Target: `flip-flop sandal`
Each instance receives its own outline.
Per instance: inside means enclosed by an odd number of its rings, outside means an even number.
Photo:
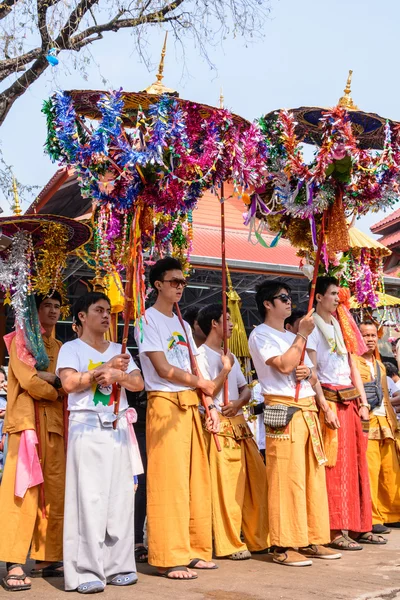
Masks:
[[[61,560],[60,562],[56,562],[46,567],[39,569],[32,569],[30,572],[30,578],[39,578],[64,577],[63,563]]]
[[[79,593],[84,594],[92,594],[97,593],[104,592],[105,587],[101,581],[97,580],[89,582],[83,583],[79,585],[76,591]]]
[[[267,554],[271,553],[271,549],[272,548],[268,547],[262,550],[256,550],[258,551],[251,550],[251,554]]]
[[[158,572],[158,575],[166,578],[173,581],[190,581],[198,578],[197,573],[196,575],[192,573],[190,577],[186,578],[180,578],[168,577],[169,574],[173,572],[182,571],[189,572],[189,569],[185,566],[175,566],[177,567],[172,567],[168,569],[163,573]]]
[[[327,546],[334,549],[346,551],[359,551],[363,549],[361,545],[356,541],[343,535],[333,540],[335,541],[330,542]],[[352,546],[349,544],[356,544],[356,546]]]
[[[356,538],[359,543],[366,544],[379,545],[383,545],[387,544],[387,540],[381,535],[376,535],[371,532],[366,533],[362,534]]]
[[[13,574],[7,575],[2,579],[2,583],[5,590],[13,592],[14,591],[22,591],[31,589],[31,584],[27,584],[11,585],[8,584],[8,581],[13,580],[25,580],[29,577],[24,573],[19,575]]]
[[[135,558],[136,562],[141,563],[147,563],[148,561],[148,549],[143,545],[135,547]]]
[[[119,574],[113,577],[108,583],[109,585],[122,586],[126,586],[136,584],[138,580],[137,574],[133,572],[131,573],[123,574]]]
[[[249,550],[242,550],[244,551],[239,551],[231,554],[231,555],[228,556],[228,559],[233,560],[246,560],[251,558],[251,554]]]
[[[387,535],[391,533],[391,529],[390,529],[384,525],[380,524],[375,524],[374,526],[373,524],[372,530],[371,530],[373,534],[382,534]]]
[[[203,567],[197,566],[199,562],[208,562],[206,561],[202,561],[204,560],[199,558],[195,558],[189,563],[188,568],[195,568],[199,570],[213,570],[218,569],[218,565],[215,564],[211,567]]]

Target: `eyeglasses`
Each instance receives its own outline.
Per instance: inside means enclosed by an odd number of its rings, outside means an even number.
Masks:
[[[273,301],[275,299],[279,299],[283,302],[285,303],[292,302],[292,297],[289,295],[283,293],[273,297]]]
[[[169,285],[174,288],[179,288],[177,287],[182,286],[184,289],[187,285],[187,281],[184,279],[173,278],[173,279],[168,280],[164,279],[163,282],[167,282],[171,284]]]

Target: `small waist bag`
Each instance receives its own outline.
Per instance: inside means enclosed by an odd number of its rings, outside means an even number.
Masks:
[[[285,427],[289,424],[293,417],[293,416],[300,408],[278,404],[276,405],[270,405],[265,406],[264,411],[264,424],[269,427],[278,429]]]

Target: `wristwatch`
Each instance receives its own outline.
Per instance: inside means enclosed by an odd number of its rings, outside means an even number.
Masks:
[[[209,410],[216,409],[216,406],[212,403],[208,405],[208,408]]]
[[[53,385],[56,389],[58,389],[62,388],[62,384],[60,378],[57,376],[56,375]]]
[[[312,369],[309,367],[308,366],[310,373],[309,371],[309,375],[303,379],[305,380],[303,381],[309,381],[311,379],[313,372],[312,374]]]

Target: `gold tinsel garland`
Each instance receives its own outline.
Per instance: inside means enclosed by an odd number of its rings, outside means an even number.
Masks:
[[[37,252],[37,271],[31,278],[32,287],[34,292],[44,296],[50,296],[55,290],[61,295],[62,301],[61,315],[64,319],[69,313],[69,303],[67,298],[66,289],[62,279],[62,275],[67,266],[67,254],[68,232],[66,227],[59,223],[50,222],[42,225],[42,229],[44,237],[43,243]]]

